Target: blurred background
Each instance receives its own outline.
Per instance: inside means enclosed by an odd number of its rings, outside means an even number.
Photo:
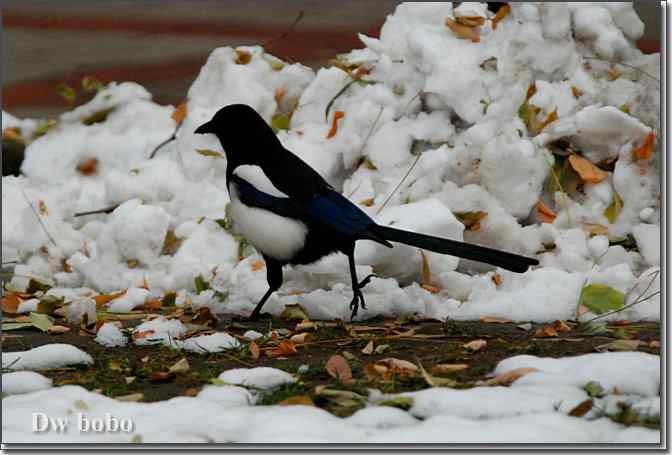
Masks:
[[[117,81],[135,81],[145,86],[159,103],[176,104],[185,98],[187,90],[212,49],[217,47],[268,43],[266,50],[282,58],[318,68],[337,54],[362,46],[357,37],[358,31],[376,37],[385,17],[401,2],[384,0],[365,1],[341,0],[337,2],[324,0],[260,1],[182,0],[2,0],[3,41],[2,90],[2,109],[20,117],[43,117],[52,116],[68,108],[66,101],[57,94],[56,86],[62,82],[78,88],[83,76],[93,76],[102,82]],[[638,43],[643,52],[659,52],[660,46],[661,6],[656,0],[635,1],[635,6],[646,26],[646,34]],[[302,10],[302,18],[292,27]]]

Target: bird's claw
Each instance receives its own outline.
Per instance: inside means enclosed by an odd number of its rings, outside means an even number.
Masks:
[[[362,309],[366,309],[365,301],[363,295],[358,289],[354,294],[353,298],[350,304],[350,308],[352,311],[351,315],[351,319],[354,319],[358,312],[360,305]]]
[[[358,284],[358,288],[361,289],[367,285],[368,284],[369,284],[372,278],[377,278],[377,275],[376,275],[372,273],[367,276]]]

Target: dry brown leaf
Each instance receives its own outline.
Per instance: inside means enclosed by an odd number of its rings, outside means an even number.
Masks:
[[[581,156],[575,154],[571,154],[568,159],[571,166],[577,173],[584,182],[591,183],[598,183],[604,180],[608,177],[608,172],[604,171],[596,166],[589,160]]]
[[[485,17],[479,16],[460,16],[455,19],[457,23],[469,27],[478,27],[484,25],[485,21]]]
[[[544,223],[553,223],[557,217],[556,213],[551,209],[540,199],[537,204],[537,213],[541,222]]]
[[[584,93],[582,90],[575,86],[573,86],[571,87],[572,95],[577,99],[581,97]]]
[[[196,387],[192,387],[185,389],[183,393],[184,396],[193,397],[197,396],[200,393],[201,389],[202,388]]]
[[[176,375],[172,372],[152,372],[148,378],[149,382],[157,383],[166,382],[167,382],[171,381],[175,376]]]
[[[133,340],[135,341],[151,336],[155,334],[155,330],[145,330],[147,331],[143,331],[133,332],[132,337]],[[148,361],[149,357],[147,357]]]
[[[374,344],[373,340],[370,340],[367,344],[361,351],[363,354],[370,355],[373,353],[374,349]]]
[[[497,27],[499,22],[509,15],[511,11],[511,7],[508,3],[499,8],[495,16],[492,20],[492,30],[496,30]]]
[[[467,364],[437,364],[432,367],[431,371],[435,374],[450,374],[467,369],[470,366]]]
[[[568,416],[578,417],[582,417],[586,414],[592,409],[593,405],[593,399],[587,399],[578,405],[569,412]]]
[[[565,322],[560,320],[555,320],[557,321],[554,321],[553,327],[557,332],[561,333],[568,332],[572,330]]]
[[[512,321],[507,319],[495,317],[485,316],[480,318],[480,321],[484,323],[494,323],[505,324],[512,323]]]
[[[446,18],[445,23],[458,38],[464,39],[468,39],[475,43],[480,42],[480,36],[479,32],[478,27],[472,27],[461,24],[455,21],[450,18]]]
[[[38,210],[40,214],[45,216],[48,215],[48,211],[45,203],[43,200],[39,200],[37,206],[38,204]]]
[[[534,82],[532,82],[528,87],[526,94],[526,102],[536,94],[536,83]]]
[[[199,308],[190,321],[194,324],[202,325],[210,327],[214,327],[217,323],[218,320],[216,316],[212,313],[208,307]]]
[[[96,175],[97,171],[98,160],[95,158],[90,158],[79,163],[76,168],[80,173],[86,176],[91,176]]]
[[[617,320],[612,323],[613,325],[618,326],[626,326],[630,324],[630,321],[625,319],[620,319],[622,320]]]
[[[476,352],[482,349],[487,346],[487,341],[482,339],[477,339],[464,344],[463,347],[464,348],[473,352]]]
[[[258,345],[255,341],[251,341],[249,345],[249,350],[251,355],[253,359],[259,359],[260,355],[260,350]]]
[[[187,103],[188,102],[184,101],[177,106],[171,115],[171,117],[175,122],[178,126],[183,122],[187,114]]]
[[[558,335],[557,330],[552,326],[544,326],[544,327],[537,329],[535,333],[534,337],[539,338],[544,338],[557,337]]]
[[[327,139],[333,138],[337,133],[338,125],[338,120],[339,120],[344,117],[345,113],[342,111],[336,111],[333,118],[332,123],[331,129],[329,131],[327,137]]]
[[[163,304],[161,300],[157,299],[150,299],[145,301],[142,305],[136,308],[137,310],[144,311],[154,311],[159,310],[162,308]]]
[[[172,373],[182,373],[190,370],[190,365],[187,359],[186,358],[182,358],[170,367],[168,371]]]
[[[346,359],[340,355],[332,355],[326,363],[325,368],[328,374],[342,383],[346,384],[354,382],[352,376],[352,372],[350,367]]]
[[[526,367],[522,367],[512,370],[508,371],[497,376],[496,377],[485,382],[486,385],[508,386],[520,378],[530,373],[539,371],[535,368]]]
[[[252,58],[252,54],[249,52],[245,50],[240,49],[236,49],[235,52],[236,56],[235,61],[236,64],[240,64],[244,65],[249,63],[250,62]]]
[[[500,274],[498,273],[494,273],[491,278],[495,285],[498,286],[502,284],[503,282],[503,280]]]
[[[370,207],[374,205],[374,198],[368,198],[359,202],[359,204],[368,207]]]
[[[3,313],[7,313],[14,314],[17,312],[18,307],[22,301],[22,300],[17,294],[13,293],[7,293],[1,300],[1,305]]]
[[[251,263],[251,267],[252,271],[257,271],[262,270],[265,266],[265,262],[262,260],[256,260]]]
[[[607,236],[609,232],[609,231],[608,227],[600,224],[588,223],[583,223],[582,226],[584,230],[590,234],[595,235],[603,235]]]
[[[621,77],[622,73],[621,72],[618,68],[614,66],[615,67],[611,67],[607,74],[607,78],[609,81],[613,81]]]
[[[640,146],[633,150],[633,158],[637,160],[648,160],[652,157],[655,141],[655,132],[650,132],[646,137],[644,141]]]
[[[651,348],[657,349],[661,348],[661,342],[657,340],[653,340],[648,343],[648,347]]]
[[[278,402],[278,405],[283,406],[297,405],[312,406],[316,406],[312,399],[308,396],[304,395],[298,395],[286,399],[282,401]]]

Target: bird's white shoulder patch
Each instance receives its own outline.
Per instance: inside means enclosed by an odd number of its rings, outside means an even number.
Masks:
[[[278,197],[289,197],[288,195],[276,188],[270,179],[269,179],[260,166],[252,165],[239,165],[234,169],[233,174],[245,180],[259,190],[270,195]]]
[[[234,222],[234,229],[244,236],[257,250],[273,258],[283,261],[291,260],[304,246],[308,230],[306,225],[302,222],[291,218],[283,217],[264,209],[247,206],[241,201],[235,184],[229,184],[229,191],[231,202],[231,215]]]

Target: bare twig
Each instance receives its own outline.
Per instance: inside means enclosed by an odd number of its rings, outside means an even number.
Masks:
[[[419,161],[419,160],[422,155],[423,154],[419,153],[414,161],[411,165],[406,173],[399,182],[383,203],[376,212],[378,215],[384,208],[398,190],[408,177],[412,171]]]
[[[621,62],[605,59],[594,57],[586,57],[582,57],[587,60],[592,60],[601,61],[615,65],[621,65],[632,69],[640,72],[658,83],[660,83],[659,79],[643,70],[633,65]]]
[[[292,23],[282,34],[263,43],[261,46],[265,49],[271,45],[287,37],[295,28],[302,19],[304,15],[304,10],[300,10],[297,16]]]
[[[46,228],[41,217],[35,208],[26,194],[23,186],[19,185],[20,190],[31,210],[37,219],[40,225],[53,245],[58,246],[54,239]]]
[[[73,216],[78,217],[95,214],[108,214],[112,212],[122,204],[120,203],[119,203],[112,206],[101,209],[100,209],[89,211],[75,213]]]
[[[175,129],[170,138],[169,138],[165,140],[155,147],[155,148],[152,152],[149,157],[149,159],[153,159],[158,151],[163,147],[172,141],[176,139],[176,135],[182,123],[180,123],[176,125]]]
[[[659,294],[660,294],[660,290],[652,293],[645,297],[643,297],[648,291],[659,274],[661,272],[656,271],[651,279],[645,290],[639,295],[635,301],[616,310],[606,313],[598,315],[586,322],[588,323],[615,314],[619,313],[638,304],[642,303]]]

